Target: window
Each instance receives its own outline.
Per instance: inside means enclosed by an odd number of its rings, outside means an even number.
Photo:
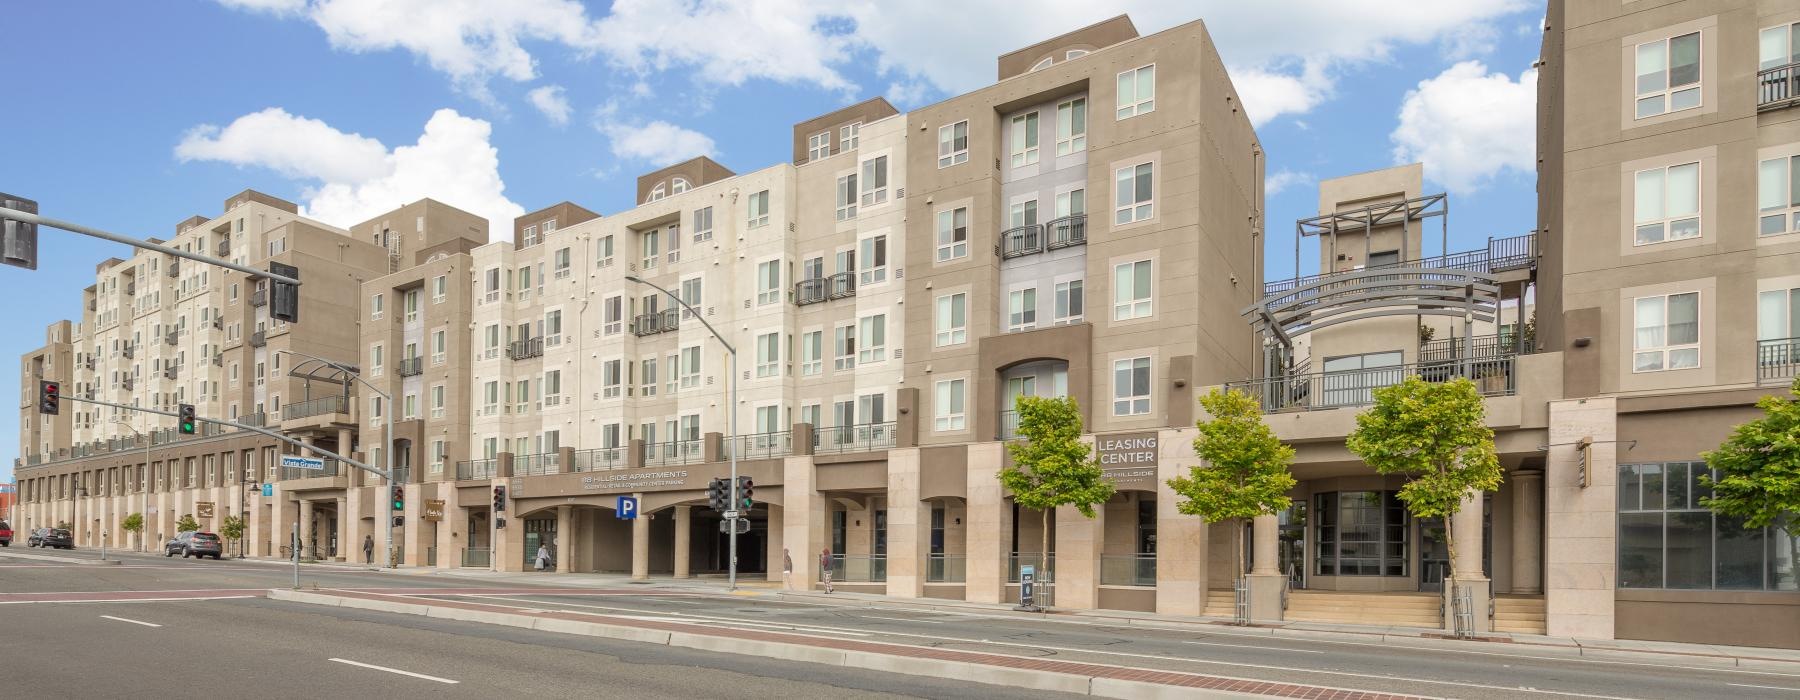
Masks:
[[[447,450],[446,441],[441,439],[434,439],[431,444],[431,454],[432,456],[429,468],[432,474],[441,474],[448,455]]]
[[[841,127],[839,131],[839,152],[852,150],[858,147],[859,139],[859,135],[861,123],[859,122]]]
[[[536,225],[530,225],[523,228],[523,246],[531,246],[537,244],[537,229]]]
[[[618,294],[605,298],[602,303],[603,323],[602,333],[606,336],[618,335],[622,331],[623,303],[623,297]]]
[[[941,347],[960,344],[967,341],[966,318],[966,294],[958,293],[936,298],[935,331],[934,346]]]
[[[701,349],[698,345],[681,349],[680,356],[680,386],[684,389],[697,388],[700,384]]]
[[[860,330],[861,346],[858,352],[858,362],[864,364],[882,362],[885,358],[885,334],[887,322],[885,314],[877,314],[860,319]]]
[[[881,235],[861,239],[861,260],[860,285],[867,286],[886,282],[887,260],[887,235]]]
[[[757,358],[756,377],[763,378],[779,376],[780,348],[780,333],[766,333],[758,336],[756,342]]]
[[[1014,290],[1009,293],[1009,307],[1008,332],[1016,332],[1035,329],[1037,310],[1037,290],[1032,288]]]
[[[431,411],[430,416],[433,418],[443,418],[445,414],[446,402],[446,386],[441,385],[435,385],[430,388]]]
[[[861,206],[866,208],[887,202],[888,188],[888,156],[884,155],[863,162],[861,169]]]
[[[938,167],[943,168],[963,163],[968,160],[968,132],[969,122],[965,120],[953,124],[940,127],[938,134]]]
[[[934,420],[934,430],[940,432],[965,430],[966,426],[965,401],[965,379],[956,379],[936,382],[935,387]]]
[[[1149,317],[1153,310],[1152,285],[1152,261],[1144,260],[1116,265],[1113,283],[1115,294],[1114,321],[1121,321]]]
[[[370,417],[375,418],[380,418],[383,416],[382,411],[382,398],[378,396],[370,398]]]
[[[781,260],[771,260],[759,263],[757,276],[758,284],[758,290],[757,305],[765,305],[775,303],[781,300]]]
[[[1039,121],[1038,113],[1034,112],[1014,116],[1011,120],[1011,130],[1010,139],[1012,168],[1038,163],[1040,154],[1038,125]]]
[[[544,373],[540,387],[540,392],[545,406],[553,406],[561,403],[560,370],[549,370]]]
[[[1759,235],[1772,235],[1800,231],[1800,156],[1763,160],[1759,164],[1758,188],[1759,224]]]
[[[858,191],[857,186],[857,175],[853,173],[838,178],[836,189],[836,218],[840,221],[852,219],[856,217]]]
[[[384,347],[380,344],[371,345],[370,352],[370,372],[371,376],[381,376],[384,372]]]
[[[1055,315],[1053,321],[1053,325],[1064,325],[1082,322],[1084,301],[1083,296],[1083,280],[1078,280],[1067,281],[1055,284]]]
[[[371,296],[370,307],[371,310],[370,315],[370,320],[378,320],[383,318],[385,309],[384,304],[384,294],[376,294]]]
[[[665,185],[659,182],[648,195],[645,203],[659,201],[667,196]]]
[[[1758,339],[1762,341],[1785,340],[1800,337],[1800,288],[1763,291],[1758,295]],[[1762,348],[1759,352],[1762,362],[1791,362],[1800,360],[1800,356],[1791,356],[1794,342]]]
[[[1085,214],[1085,189],[1076,189],[1070,191],[1057,193],[1055,204],[1055,218]]]
[[[822,331],[810,331],[802,334],[800,342],[801,364],[801,370],[802,376],[814,376],[822,373]]]
[[[680,249],[681,240],[679,223],[672,223],[665,229],[665,233],[663,239],[666,247],[667,255],[667,262],[672,264],[680,261]]]
[[[713,208],[709,206],[693,211],[693,239],[695,243],[711,240],[713,236]]]
[[[563,279],[569,276],[571,268],[570,248],[564,247],[553,252],[553,261],[554,277],[557,279]]]
[[[666,378],[664,390],[668,395],[672,395],[679,390],[681,369],[680,363],[681,359],[681,354],[677,352],[666,356],[664,374]]]
[[[545,340],[545,345],[549,347],[561,345],[562,317],[560,309],[546,311],[543,323],[542,334]]]
[[[1796,590],[1796,534],[1777,528],[1745,529],[1741,520],[1712,513],[1701,504],[1711,491],[1700,479],[1713,475],[1702,460],[1643,464],[1621,464],[1618,468],[1618,529],[1617,579],[1619,588],[1754,590]]]
[[[831,135],[829,131],[811,135],[808,140],[808,161],[822,160],[830,155],[830,147]]]
[[[1644,245],[1698,237],[1701,233],[1700,206],[1700,164],[1696,162],[1638,171],[1635,175],[1635,224],[1634,245]]]
[[[417,395],[409,393],[403,396],[403,405],[402,418],[405,420],[411,420],[416,418],[417,414]]]
[[[618,398],[622,393],[622,360],[613,359],[602,362],[602,374],[603,398]]]
[[[516,391],[514,411],[521,414],[528,412],[529,404],[531,399],[530,380],[521,380],[513,384]]]
[[[406,323],[413,323],[419,321],[419,290],[415,289],[404,292],[403,299],[405,318]]]
[[[689,181],[681,177],[674,177],[671,183],[671,194],[679,194],[688,191],[691,187]],[[546,225],[546,231],[554,227],[554,219]]]
[[[839,371],[855,368],[855,326],[839,326],[834,329],[834,369]]]
[[[1315,574],[1327,576],[1407,576],[1409,518],[1395,491],[1322,492],[1315,496],[1316,529]]]
[[[433,365],[440,365],[446,360],[447,352],[447,331],[440,329],[434,331],[432,335],[431,348]]]
[[[689,307],[696,309],[703,308],[703,278],[698,277],[681,280],[680,299]],[[691,318],[693,313],[684,307],[682,314],[683,318]]]
[[[1638,45],[1636,49],[1636,118],[1640,119],[1697,107],[1701,104],[1700,32],[1688,34]]]
[[[657,369],[658,359],[653,356],[641,360],[640,367],[641,394],[646,397],[655,396],[657,392]]]
[[[863,424],[873,424],[885,422],[885,395],[881,393],[871,393],[858,396],[857,410],[863,419]]]
[[[600,238],[596,243],[596,249],[597,267],[602,268],[611,266],[613,263],[614,249],[614,237],[610,235]]]
[[[1085,98],[1078,98],[1060,103],[1057,107],[1057,116],[1056,155],[1062,156],[1086,150],[1086,122],[1087,114]]]
[[[769,190],[764,190],[753,194],[748,198],[747,209],[747,229],[756,229],[767,225],[769,221]]]
[[[959,207],[953,210],[937,212],[937,260],[941,262],[968,256],[968,209]]]
[[[1152,184],[1153,166],[1150,162],[1116,170],[1115,187],[1116,200],[1115,207],[1115,224],[1126,224],[1150,219],[1153,215],[1153,193]]]
[[[1121,120],[1153,111],[1155,106],[1155,64],[1117,73],[1117,100],[1116,119]]]
[[[1150,387],[1151,358],[1144,357],[1114,361],[1114,391],[1113,416],[1128,416],[1149,414],[1151,408]]]
[[[439,275],[433,278],[433,303],[443,303],[447,295],[447,276],[443,275]]]
[[[659,244],[660,240],[660,230],[651,230],[642,233],[640,237],[640,245],[642,257],[641,269],[648,270],[656,267],[660,258]]]
[[[1634,372],[1645,372],[1694,368],[1700,365],[1699,330],[1699,292],[1641,297],[1634,301]]]
[[[1761,31],[1759,37],[1759,71],[1779,67],[1793,63],[1800,63],[1800,24],[1792,24],[1768,28]]]

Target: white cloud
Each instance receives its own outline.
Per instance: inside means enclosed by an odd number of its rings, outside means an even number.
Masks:
[[[704,134],[659,120],[641,124],[631,124],[618,120],[613,110],[603,107],[596,115],[594,127],[611,141],[611,153],[619,159],[644,162],[659,167],[681,162],[697,156],[713,156],[717,154],[714,140]]]
[[[1460,61],[1490,54],[1496,49],[1500,33],[1497,27],[1490,23],[1482,22],[1472,22],[1462,27],[1447,31],[1440,40],[1442,52],[1446,58],[1452,61]]]
[[[856,38],[846,26],[833,26],[836,4],[813,0],[702,0],[695,2],[671,2],[667,0],[615,0],[610,14],[594,23],[595,47],[615,62],[637,71],[660,71],[678,67],[691,69],[697,82],[719,85],[740,85],[752,78],[811,85],[830,91],[854,93],[858,87],[837,69],[849,63]]]
[[[487,98],[486,82],[495,75],[518,81],[531,80],[537,76],[535,59],[523,46],[528,41],[554,42],[586,52],[594,46],[594,30],[581,3],[570,0],[506,0],[500,3],[483,0],[311,0],[305,15],[325,33],[334,47],[351,51],[405,50],[424,59],[430,66],[450,76],[459,87],[480,98]]]
[[[279,15],[298,13],[306,7],[306,0],[218,0],[220,4],[236,9],[258,12],[267,12]]]
[[[558,85],[548,85],[531,90],[527,95],[530,101],[549,121],[558,126],[567,125],[570,120],[572,109],[566,95],[565,89]]]
[[[1265,176],[1265,196],[1274,196],[1291,187],[1308,185],[1316,181],[1311,173],[1297,172],[1283,169]]]
[[[1424,162],[1426,176],[1454,193],[1472,192],[1508,169],[1523,174],[1534,173],[1536,70],[1526,70],[1515,80],[1503,73],[1491,73],[1480,61],[1468,61],[1456,64],[1408,92],[1400,108],[1399,124],[1390,135],[1395,163]]]
[[[376,140],[340,131],[321,121],[292,115],[277,107],[239,117],[226,127],[204,125],[191,129],[175,150],[181,162],[201,160],[225,162],[244,167],[266,167],[309,184],[304,187],[302,214],[344,228],[427,196],[487,218],[493,239],[510,239],[513,220],[524,208],[506,198],[498,169],[498,151],[490,144],[491,126],[487,121],[462,116],[450,108],[434,112],[416,143],[389,150]]]

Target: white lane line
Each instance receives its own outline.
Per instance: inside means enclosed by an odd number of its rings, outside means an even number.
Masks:
[[[95,603],[119,603],[123,604],[149,602],[174,602],[243,599],[259,597],[250,595],[236,595],[234,596],[185,597],[129,599],[88,599],[0,601],[0,605],[33,604]]]
[[[403,670],[370,664],[335,657],[328,660],[330,661],[363,668],[377,670],[447,684],[459,684],[459,681],[422,674]]]
[[[134,624],[154,628],[162,627],[162,625],[153,623],[113,616],[107,615],[100,615],[99,618]]]
[[[942,624],[942,621],[887,617],[868,615],[852,615],[862,619],[873,619],[912,623],[935,624]]]
[[[1795,692],[1800,692],[1800,688],[1774,686],[1756,685],[1732,683],[1726,685],[1738,687],[1764,689],[1771,689]]]
[[[1186,644],[1224,647],[1244,649],[1254,649],[1262,651],[1277,651],[1299,653],[1323,654],[1327,652],[1315,650],[1308,650],[1274,647],[1240,644],[1183,640],[1181,643]]]

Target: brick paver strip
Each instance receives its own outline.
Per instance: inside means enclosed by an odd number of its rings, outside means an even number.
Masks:
[[[521,608],[473,602],[435,599],[415,602],[435,606],[574,621],[597,622],[613,625],[757,641],[775,642],[812,647],[984,665],[1014,669],[1052,672],[1081,676],[1235,692],[1276,697],[1305,697],[1326,700],[1424,700],[1417,696],[1399,695],[1270,681],[1214,676],[1189,672],[1117,667],[1078,661],[1059,661],[888,643],[820,638],[785,633],[714,627],[695,624],[626,618],[600,614],[564,611],[527,612]],[[378,601],[397,595],[418,595],[402,592],[415,590],[442,595],[455,595],[454,589],[320,589],[320,593]],[[566,589],[571,596],[577,590],[595,594],[595,589]],[[499,592],[504,589],[474,589]],[[529,591],[534,594],[544,594],[538,590]]]

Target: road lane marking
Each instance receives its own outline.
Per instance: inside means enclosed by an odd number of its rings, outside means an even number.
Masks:
[[[1213,642],[1182,640],[1181,643],[1186,644],[1224,647],[1244,649],[1252,649],[1264,651],[1278,651],[1315,654],[1326,654],[1322,651],[1260,646],[1254,645]]]
[[[851,615],[854,617],[865,619],[873,619],[912,623],[937,624],[942,624],[942,621],[887,617],[868,615]]]
[[[382,671],[447,684],[459,684],[459,681],[397,669],[333,657],[330,661],[358,667]]]
[[[1755,685],[1732,683],[1728,683],[1729,686],[1763,689],[1773,689],[1793,692],[1800,691],[1800,688],[1776,686]]]
[[[21,604],[53,604],[76,603],[122,603],[165,602],[205,601],[220,600],[246,599],[259,597],[251,595],[235,595],[231,596],[180,597],[146,598],[114,599],[78,599],[56,600],[32,600],[0,601],[0,605]]]
[[[155,628],[159,628],[163,625],[148,622],[107,615],[99,615],[100,618]]]

